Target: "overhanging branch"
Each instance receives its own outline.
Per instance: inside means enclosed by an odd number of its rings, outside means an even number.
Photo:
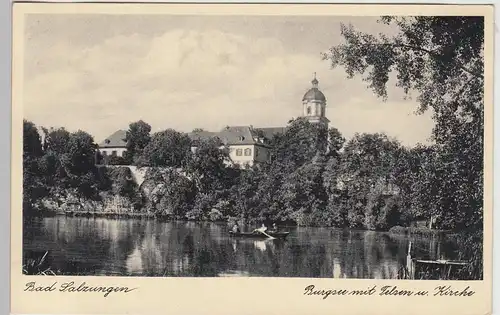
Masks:
[[[389,46],[393,48],[402,48],[408,50],[413,50],[423,52],[427,54],[434,59],[444,64],[444,61],[440,59],[438,54],[436,52],[426,49],[422,47],[404,44],[400,43],[399,44],[385,43],[380,44],[384,46]],[[457,64],[458,67],[462,70],[474,76],[479,78],[483,78],[484,77],[483,73],[478,72],[468,69],[462,65],[461,64]]]

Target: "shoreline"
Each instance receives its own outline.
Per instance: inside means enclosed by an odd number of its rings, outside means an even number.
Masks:
[[[170,215],[166,215],[150,213],[138,212],[129,212],[125,213],[115,212],[86,211],[85,211],[47,211],[25,216],[25,219],[33,218],[37,217],[40,218],[61,216],[68,217],[96,218],[123,219],[145,219],[165,221],[178,221],[201,222],[227,222],[227,220],[209,221],[211,220],[194,220],[185,218],[181,218]]]
[[[38,217],[40,218],[61,216],[70,217],[93,218],[124,219],[137,219],[158,220],[163,222],[168,221],[202,222],[213,223],[228,223],[229,219],[215,220],[217,221],[207,220],[191,219],[176,217],[171,215],[167,215],[139,212],[126,212],[128,213],[112,212],[86,211],[45,211],[25,216],[26,219]],[[387,230],[377,230],[355,229],[354,230],[359,230],[386,233],[390,235],[431,237],[434,236],[450,235],[458,233],[446,230],[431,229],[418,227],[409,227],[395,226]],[[353,230],[347,227],[318,227],[321,228],[346,229]],[[298,226],[285,221],[283,226]],[[318,226],[305,226],[303,227],[313,228]]]

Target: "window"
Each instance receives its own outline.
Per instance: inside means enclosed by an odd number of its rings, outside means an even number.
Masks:
[[[112,156],[117,156],[117,151],[115,150],[112,151]]]
[[[250,148],[246,148],[248,149],[245,149],[244,154],[246,156],[251,156],[251,154],[252,150]]]
[[[260,156],[259,155],[259,150],[260,149],[256,148],[255,153],[256,157]]]
[[[307,114],[310,115],[311,113],[311,107],[308,106],[307,109]]]
[[[239,141],[243,141],[245,139],[244,136],[240,136],[239,139]]]
[[[236,156],[242,156],[242,149],[236,149]]]

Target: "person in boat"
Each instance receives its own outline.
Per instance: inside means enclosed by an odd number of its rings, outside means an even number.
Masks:
[[[233,234],[234,233],[240,233],[240,228],[237,222],[236,221],[232,229]]]
[[[269,232],[277,233],[275,232],[278,232],[278,227],[276,223],[273,223],[272,228],[273,229]]]

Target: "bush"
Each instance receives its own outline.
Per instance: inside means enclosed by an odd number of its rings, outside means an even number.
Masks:
[[[215,222],[216,221],[220,221],[224,218],[223,213],[216,209],[212,209],[209,214],[209,216],[210,220]]]

